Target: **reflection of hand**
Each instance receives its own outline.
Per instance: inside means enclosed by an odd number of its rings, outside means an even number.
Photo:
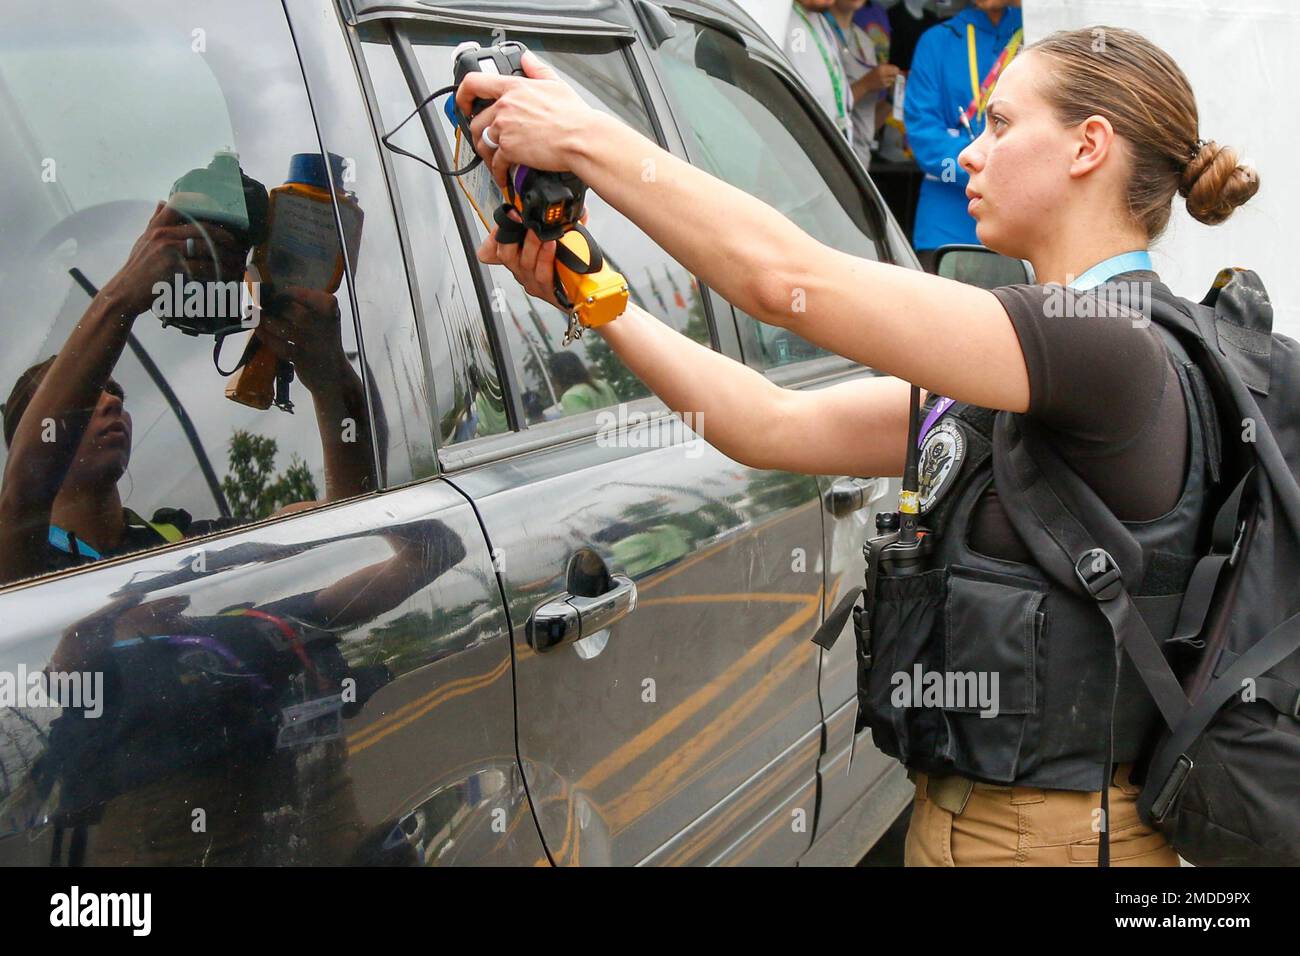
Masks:
[[[153,288],[156,282],[169,282],[178,273],[195,280],[238,280],[242,277],[247,251],[228,231],[216,225],[191,222],[174,209],[160,202],[145,229],[135,243],[124,265],[104,286],[103,293],[118,303],[122,314],[135,316],[151,307],[155,297]],[[187,240],[192,240],[188,245],[193,254],[187,256]]]
[[[457,96],[457,105],[468,116],[476,97],[496,101],[472,120],[471,127],[475,149],[490,167],[498,184],[503,186],[509,166],[522,164],[541,169],[561,171],[572,170],[578,149],[596,112],[546,64],[530,52],[525,54],[522,63],[526,77],[511,77],[482,73],[470,73],[461,83]],[[483,129],[492,130],[488,140],[498,145],[492,149],[482,138]]]
[[[262,341],[279,358],[293,363],[297,375],[307,389],[312,392],[339,388],[347,361],[342,349],[339,306],[334,294],[303,287],[289,287],[279,291],[271,303],[263,307],[258,333]]]

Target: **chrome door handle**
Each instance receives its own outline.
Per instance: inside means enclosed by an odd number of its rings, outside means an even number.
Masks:
[[[636,609],[637,591],[635,582],[625,575],[611,575],[612,587],[602,594],[590,597],[566,593],[545,602],[533,610],[526,627],[528,644],[540,653],[565,644],[573,643],[611,626]]]
[[[888,484],[887,479],[881,478],[864,479],[851,477],[843,477],[835,480],[823,496],[823,502],[827,511],[834,517],[844,517],[871,504],[885,494]]]

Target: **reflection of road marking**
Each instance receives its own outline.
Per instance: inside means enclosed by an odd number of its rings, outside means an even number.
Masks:
[[[674,866],[689,862],[702,850],[716,840],[717,836],[725,831],[738,819],[753,808],[779,786],[789,780],[789,776],[781,776],[775,773],[768,773],[765,777],[745,791],[742,799],[736,800],[721,814],[717,814],[695,833],[691,834],[661,865]],[[809,756],[810,763],[820,746],[820,740],[811,737],[791,759],[797,762],[802,759],[802,750],[812,750]],[[750,853],[755,847],[751,845],[745,853]],[[761,839],[765,839],[766,829]]]
[[[762,675],[757,684],[731,704],[684,745],[675,749],[606,807],[614,833],[664,800],[687,775],[697,762],[743,725],[744,721],[762,704],[770,693],[808,662],[808,648],[796,647]],[[804,598],[804,606],[792,614],[765,637],[758,647],[769,651],[794,632],[820,608],[820,594]],[[713,681],[695,693],[710,698],[716,696]],[[749,660],[754,650],[741,659],[747,667],[758,660]]]
[[[775,518],[757,525],[743,532],[664,570],[663,572],[638,583],[639,592],[643,593],[691,566],[749,537],[753,536],[797,515],[801,514],[809,508],[820,505],[818,501],[813,501],[789,510]]]
[[[732,665],[716,680],[698,691],[592,768],[575,786],[575,790],[589,792],[617,771],[645,752],[690,717],[799,626],[821,605],[821,591],[814,594],[753,592],[739,594],[693,595],[651,599],[641,603],[683,604],[707,602],[760,601],[799,603],[804,605],[762,637],[757,645]],[[561,776],[561,791],[546,802],[560,801],[566,805],[565,828],[562,841],[551,853],[557,864],[577,862],[579,834],[575,828],[575,801],[569,797],[569,783]],[[797,648],[760,681],[755,693],[741,701],[761,702],[760,689],[778,684],[797,671],[803,648]],[[625,797],[602,809],[589,803],[591,810],[601,816],[611,837],[625,827],[619,826],[616,812]],[[734,706],[718,718],[718,722],[734,723],[746,714],[732,714]],[[676,776],[680,777],[694,760],[678,768]],[[634,790],[655,776],[653,769]],[[680,754],[675,752],[659,766],[670,763]]]
[[[500,663],[487,673],[451,681],[401,707],[346,738],[350,755],[354,755],[425,715],[434,708],[450,700],[489,685],[505,674],[509,666],[509,657],[503,657]]]
[[[697,603],[740,602],[765,602],[798,603],[807,601],[816,596],[805,593],[791,592],[787,593],[775,592],[738,592],[726,594],[696,594],[651,598],[639,601],[639,606]]]
[[[700,688],[689,697],[588,770],[576,785],[579,790],[591,790],[601,785],[615,773],[646,752],[700,711],[720,693],[736,682],[743,673],[760,662],[785,639],[820,608],[821,589],[816,594],[791,596],[805,605],[765,635],[748,651],[723,671],[717,678]],[[714,600],[735,601],[736,595],[718,595]]]

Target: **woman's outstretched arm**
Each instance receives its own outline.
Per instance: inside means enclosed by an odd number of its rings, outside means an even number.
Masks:
[[[622,316],[598,330],[622,361],[674,411],[691,417],[686,419],[702,439],[730,457],[751,467],[827,475],[901,476],[906,442],[909,385],[887,376],[858,379],[820,389],[801,391],[779,387],[756,371],[685,336],[634,304]]]
[[[731,302],[765,323],[787,328],[815,344],[928,389],[981,406],[1024,412],[1029,404],[1029,382],[1023,352],[1007,312],[991,293],[962,283],[841,253],[816,241],[767,204],[683,162],[612,117],[591,108],[531,54],[524,61],[531,78],[469,75],[457,95],[463,109],[476,97],[497,100],[472,121],[476,147],[490,161],[499,180],[510,164],[521,163],[547,169],[570,169],[642,229],[666,251]],[[481,133],[490,125],[499,148],[493,152],[481,143]]]

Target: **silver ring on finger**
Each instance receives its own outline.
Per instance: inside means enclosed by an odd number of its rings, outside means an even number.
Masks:
[[[495,141],[491,135],[491,127],[485,127],[481,135],[481,139],[483,143],[493,150],[499,149],[499,144]]]
[[[187,237],[185,241],[185,254],[187,258],[193,258],[196,254],[196,246],[194,237]]]

